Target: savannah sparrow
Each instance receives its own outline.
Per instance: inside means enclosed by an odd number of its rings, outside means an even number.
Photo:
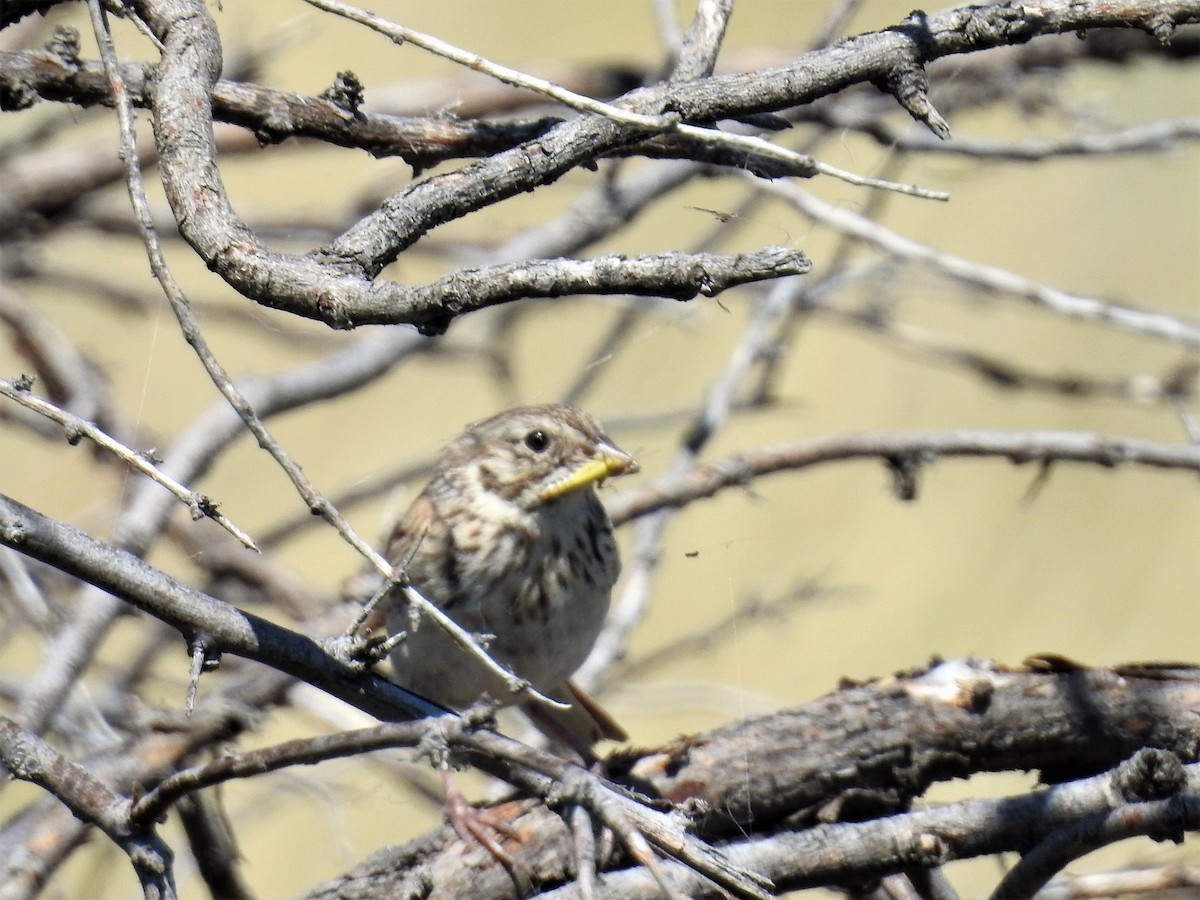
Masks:
[[[636,471],[638,463],[605,436],[595,419],[579,410],[559,404],[513,409],[472,425],[442,451],[433,477],[392,530],[384,551],[391,564],[402,567],[411,585],[465,629],[478,636],[491,657],[550,697],[572,704],[567,711],[529,702],[524,709],[548,735],[584,753],[599,739],[625,740],[625,732],[590,698],[568,680],[593,647],[604,621],[620,562],[609,519],[594,490],[604,478]],[[388,611],[389,633],[408,632],[391,653],[394,680],[402,686],[453,709],[464,709],[486,695],[503,704],[511,697],[505,684],[460,648],[434,623],[417,621],[398,597]]]

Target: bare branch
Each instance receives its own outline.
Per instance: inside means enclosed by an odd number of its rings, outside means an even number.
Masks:
[[[607,505],[614,522],[624,522],[666,508],[681,506],[731,487],[741,487],[766,474],[848,459],[864,458],[881,460],[894,470],[908,466],[914,476],[922,467],[948,457],[999,457],[1015,464],[1068,462],[1085,463],[1108,469],[1126,465],[1200,472],[1200,448],[1076,432],[994,432],[965,430],[947,432],[839,435],[784,444],[734,455],[683,474],[668,475],[643,487],[628,490],[611,499]]]
[[[1143,311],[1098,299],[1070,294],[1033,281],[995,266],[969,261],[898,234],[850,210],[827,203],[804,191],[786,183],[770,182],[763,189],[783,198],[805,214],[824,224],[871,244],[896,259],[927,265],[936,273],[972,286],[994,292],[1011,294],[1070,318],[1097,321],[1109,326],[1138,334],[1171,341],[1190,348],[1200,347],[1200,325],[1167,314]]]
[[[1187,812],[1186,829],[1200,829],[1192,811],[1200,785],[1200,765],[1180,765],[1191,753],[1198,731],[1189,706],[1197,681],[1196,669],[1134,666],[1110,671],[1074,667],[1065,660],[1039,660],[1029,668],[1008,669],[973,660],[959,660],[842,689],[797,709],[760,716],[677,741],[659,750],[622,752],[607,762],[612,779],[650,786],[733,866],[771,878],[777,891],[861,883],[893,873],[1004,851],[1025,852],[1062,829],[1098,816],[1130,814],[1133,829],[1155,825],[1145,804],[1161,802]],[[419,870],[443,890],[454,891],[462,879],[461,849],[418,841],[391,857],[385,852],[337,881],[314,889],[309,898],[336,896],[338,888],[370,876],[375,896],[383,896]],[[1012,797],[970,800],[906,811],[931,783],[979,772],[1040,769],[1043,781],[1070,782]],[[571,835],[547,810],[505,808],[517,829],[529,837],[514,849],[548,887],[569,877],[564,867]],[[620,898],[653,894],[657,883],[654,874],[616,860],[605,869],[600,896]],[[565,771],[551,760],[525,749],[516,757],[496,735],[483,732],[452,737],[558,776]],[[474,897],[506,897],[511,885],[494,862],[471,870]],[[664,867],[673,889],[697,897],[721,896],[705,879],[669,862]],[[666,852],[672,838],[654,829],[666,821],[643,808],[622,804],[625,813]],[[513,775],[536,796],[544,789],[517,772]],[[547,895],[569,896],[570,886]]]
[[[257,547],[251,538],[219,511],[219,504],[210,497],[193,491],[160,470],[146,454],[135,451],[110,436],[91,422],[86,421],[30,393],[30,386],[0,378],[0,394],[29,409],[63,426],[68,442],[74,444],[86,437],[99,447],[111,453],[131,468],[145,475],[162,486],[188,506],[194,519],[205,517],[211,518],[247,548],[257,551]]]
[[[593,21],[571,34],[579,49],[497,42],[502,56],[609,57],[600,63],[539,61],[536,78],[358,10],[357,19],[455,61],[421,80],[368,29],[330,20],[328,0],[301,18],[306,44],[275,57],[286,21],[257,40],[232,10],[199,0],[92,0],[87,4],[20,4],[0,15],[0,194],[0,337],[41,392],[1,380],[0,452],[21,504],[0,495],[0,714],[0,759],[42,787],[0,822],[2,900],[77,891],[76,871],[102,871],[115,857],[100,829],[132,856],[150,896],[172,891],[170,851],[196,856],[179,877],[222,897],[288,892],[236,857],[284,813],[285,782],[331,798],[349,826],[369,818],[358,755],[399,842],[412,836],[397,807],[441,800],[435,774],[469,766],[497,829],[492,854],[445,828],[377,853],[312,896],[746,896],[825,886],[870,900],[957,900],[942,863],[994,852],[1017,853],[999,895],[1101,890],[1055,873],[1089,849],[1138,834],[1177,841],[1197,826],[1197,670],[1177,663],[1091,670],[1050,653],[1016,669],[966,659],[840,688],[815,702],[643,747],[624,747],[588,767],[501,735],[509,713],[447,712],[371,671],[396,636],[360,635],[354,600],[386,581],[379,598],[401,603],[405,579],[348,526],[341,503],[376,499],[356,516],[392,518],[391,486],[428,477],[430,448],[496,405],[564,399],[587,405],[642,465],[632,490],[603,494],[613,518],[633,527],[606,633],[578,677],[617,691],[625,726],[644,743],[699,726],[697,716],[647,723],[662,695],[654,684],[708,654],[688,710],[710,718],[734,691],[811,693],[825,652],[841,672],[879,671],[879,644],[925,659],[946,636],[824,604],[816,629],[784,606],[821,590],[810,577],[855,552],[854,578],[903,623],[941,619],[948,559],[988,525],[958,520],[943,546],[936,507],[910,510],[913,581],[872,563],[883,520],[858,508],[795,508],[772,474],[861,459],[905,501],[920,497],[924,470],[950,456],[1033,464],[1012,495],[1026,500],[1068,462],[1113,470],[1122,480],[1072,504],[1031,504],[1011,526],[1025,556],[997,568],[986,544],[959,556],[1025,579],[1016,590],[1045,603],[1063,653],[1099,618],[1072,590],[1122,592],[1125,604],[1165,604],[1189,558],[1177,523],[1196,503],[1200,328],[1157,275],[1191,266],[1185,217],[1139,227],[1151,201],[1184,211],[1181,174],[1200,134],[1181,99],[1200,50],[1200,0],[992,2],[878,24],[880,7],[842,0],[783,19],[727,0],[696,0],[690,13],[654,0],[662,57],[642,41],[593,43]],[[947,208],[895,199],[896,187],[969,185],[994,246],[1025,238],[986,194],[1013,166],[1062,159],[1053,179],[1078,193],[1021,197],[1031,233],[1068,221],[1088,243],[1053,236],[1065,271],[1095,266],[1112,297],[1086,296],[912,239]],[[281,522],[257,555],[176,515],[181,494],[200,507],[205,482],[258,523]],[[951,777],[1031,771],[1052,789],[925,808],[926,789]],[[161,476],[89,480],[59,439],[64,427]],[[1108,558],[1080,567],[1086,535],[1057,518],[1063,506],[1147,500],[1148,520],[1119,513],[1092,524]],[[1159,615],[1142,615],[1097,638],[1110,659],[1131,639],[1178,656]],[[824,159],[864,173],[819,201],[791,181],[838,173]],[[1003,616],[1010,586],[974,570],[987,615]],[[1120,889],[1190,883],[1182,869],[1106,883]],[[101,54],[85,60],[73,24],[89,6]],[[446,609],[409,597],[492,665]],[[163,324],[164,295],[209,378]],[[1045,642],[1041,608],[1013,625],[1016,638]],[[732,487],[748,488],[756,502],[689,508]],[[320,85],[309,94],[265,88],[266,74]],[[929,275],[968,302],[927,303]],[[100,8],[125,18],[118,58]],[[671,534],[701,525],[714,535],[673,547]],[[360,69],[361,54],[380,51],[400,67]],[[716,668],[762,650],[753,673]],[[295,487],[274,510],[277,466]],[[1187,480],[1142,477],[1139,468],[1183,471]],[[953,611],[978,630],[979,602]],[[161,294],[141,291],[148,257]],[[319,835],[297,837],[312,854],[329,849]],[[917,409],[945,430],[914,431]],[[166,202],[143,177],[159,165]],[[119,142],[92,133],[117,119]],[[134,447],[164,446],[142,466]],[[154,122],[136,138],[134,108]],[[251,434],[270,456],[237,446]],[[1031,541],[1047,525],[1063,542]],[[342,485],[336,505],[316,484]]]
[[[123,599],[174,628],[188,640],[203,636],[209,658],[228,653],[258,661],[315,685],[383,719],[410,718],[449,715],[444,709],[346,663],[310,638],[288,630],[208,596],[168,576],[130,554],[104,544],[66,524],[55,522],[0,494],[0,542],[28,556],[50,564]]]
[[[490,61],[476,54],[463,50],[437,38],[400,25],[368,11],[337,0],[304,0],[311,5],[363,25],[387,37],[397,44],[410,43],[472,70],[480,72],[509,85],[543,94],[573,109],[600,115],[619,123],[650,131],[671,130],[678,123],[678,117],[673,115],[645,115],[595,100],[564,89],[550,82]]]
[[[429,287],[434,308],[446,303],[440,314],[431,313],[407,288],[375,279],[380,270],[430,229],[479,208],[556,179],[567,171],[643,135],[605,118],[586,117],[558,126],[538,140],[457,172],[412,185],[322,251],[302,257],[289,257],[264,247],[231,210],[213,160],[209,91],[220,69],[219,49],[210,38],[216,32],[203,6],[195,0],[143,0],[136,6],[166,47],[154,101],[162,170],[170,201],[189,243],[232,285],[251,299],[343,327],[369,321],[434,323],[440,328],[462,309],[453,284]],[[803,104],[848,83],[886,79],[892,71],[886,50],[912,52],[912,34],[900,29],[866,35],[806,56],[802,67],[757,73],[752,88],[730,75],[676,83],[630,94],[627,105],[634,110],[677,109],[686,121],[710,121]],[[1053,4],[1038,17],[997,18],[993,10],[957,11],[920,20],[922,63],[946,55],[1028,40],[1037,35],[1128,23],[1106,4],[1067,4]],[[1157,4],[1153,22],[1185,22],[1195,12],[1189,3]],[[603,283],[576,283],[557,287],[557,291],[605,292],[617,289]],[[789,274],[771,270],[744,273],[732,284]],[[848,57],[860,60],[859,68],[848,74],[843,70]]]
[[[94,777],[83,767],[65,759],[39,738],[21,729],[8,718],[0,716],[0,764],[13,776],[42,786],[64,803],[79,818],[100,828],[127,854],[141,882],[147,899],[167,900],[176,897],[171,850],[154,832],[152,823],[136,830],[128,828],[126,813],[127,802]]]

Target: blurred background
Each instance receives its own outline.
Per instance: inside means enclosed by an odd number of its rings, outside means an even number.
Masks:
[[[1060,465],[1048,473],[995,460],[946,460],[923,468],[914,502],[900,502],[882,463],[851,462],[774,475],[691,506],[665,523],[627,664],[730,619],[703,652],[670,655],[608,685],[602,700],[641,746],[807,700],[854,680],[924,664],[930,657],[974,655],[1016,665],[1033,653],[1057,653],[1087,664],[1196,659],[1199,489],[1192,474]],[[1193,362],[1187,346],[1068,318],[1002,292],[979,292],[921,267],[884,259],[733,175],[694,180],[580,255],[710,247],[728,252],[778,243],[805,251],[823,292],[791,320],[764,393],[748,378],[700,461],[791,440],[841,433],[979,428],[1021,432],[1056,428],[1185,443],[1186,427],[1156,386]],[[421,466],[466,423],[512,405],[572,398],[607,423],[611,436],[640,460],[643,473],[604,487],[609,500],[670,469],[696,412],[726,376],[771,285],[683,303],[633,298],[580,298],[524,303],[471,316],[359,392],[270,420],[270,427],[316,485],[335,498],[380,483],[384,487],[342,510],[372,540],[423,484]],[[900,153],[853,130],[801,124],[778,140],[847,170],[950,192],[946,203],[872,191],[823,177],[795,184],[833,209],[862,213],[908,239],[1066,292],[1196,321],[1200,267],[1200,149],[1193,139],[1152,152],[1056,156],[1033,162],[939,153]],[[136,429],[137,446],[166,447],[219,399],[157,291],[138,241],[111,223],[129,215],[120,180],[87,196],[84,216],[23,246],[4,283],[94,360]],[[388,770],[357,760],[227,785],[222,796],[239,823],[247,872],[264,896],[288,896],[440,821],[440,810],[394,783]],[[260,84],[315,96],[349,68],[365,83],[367,109],[454,115],[491,81],[294,1],[213,6],[229,65],[248,65]],[[375,12],[517,69],[560,77],[563,71],[615,64],[652,77],[665,67],[661,26],[651,2],[380,3]],[[1020,143],[1200,116],[1200,69],[1141,57],[1125,65],[1087,62],[1028,71],[1008,96],[944,109],[955,138]],[[231,149],[221,168],[238,213],[288,250],[313,248],[414,176],[403,161],[293,140],[278,147]],[[241,438],[198,486],[254,537],[290,528],[273,552],[314,594],[333,595],[360,564],[356,554],[308,513],[287,480],[251,439]],[[255,306],[232,292],[176,240],[167,255],[220,359],[236,377],[272,374],[316,361],[361,339]],[[0,491],[105,538],[131,475],[56,437],[39,436],[0,409]],[[555,184],[438,229],[384,273],[401,282],[422,282],[491,251],[567,210],[606,173],[575,171]],[[810,48],[831,14],[827,4],[760,2],[737,6],[718,69],[733,72],[784,63]],[[47,127],[41,155],[117,146],[112,112],[41,105],[0,118],[0,142],[12,149]],[[1097,386],[1093,392],[1002,386],[956,360],[947,347],[980,353],[1032,374]],[[129,897],[137,885],[104,840],[71,861],[60,885],[81,885],[104,867],[120,877],[89,896]],[[252,743],[265,744],[357,721],[313,701],[312,708],[279,710]],[[39,644],[10,625],[0,632],[0,675],[19,680],[42,663]],[[923,130],[880,93],[859,89],[846,105],[918,140]],[[149,700],[182,704],[188,664],[182,651],[159,659]],[[859,3],[834,38],[897,23],[910,3]],[[952,59],[930,68],[934,101],[975,84]],[[148,558],[178,576],[197,579],[196,560],[178,543],[161,545]],[[120,55],[153,59],[152,48],[126,23],[116,23]],[[1122,844],[1120,859],[1162,860],[1187,851],[1145,843]],[[131,620],[106,639],[101,657],[118,661],[138,634]],[[0,341],[0,373],[11,379],[28,368],[9,336]],[[38,789],[13,783],[0,798],[0,818],[33,799]],[[51,20],[77,23],[87,59],[96,58],[86,19],[72,6]],[[634,557],[632,525],[620,530],[628,570]],[[970,62],[990,65],[1022,49],[978,54]],[[181,860],[184,897],[203,895]],[[165,223],[168,209],[151,174],[152,203]],[[779,601],[768,615],[736,617],[739,610]],[[50,157],[8,162],[7,178]],[[976,782],[931,799],[980,792]],[[1032,787],[1032,778],[1012,778],[1005,789]]]

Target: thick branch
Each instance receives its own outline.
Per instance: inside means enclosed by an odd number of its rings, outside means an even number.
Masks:
[[[1200,700],[1200,675],[1195,668],[1132,667],[1118,670],[1087,670],[1060,660],[1042,660],[1031,668],[1010,670],[965,660],[840,690],[798,708],[734,723],[654,751],[631,751],[608,760],[609,773],[689,809],[696,832],[744,868],[769,876],[779,889],[857,883],[908,868],[1003,851],[1026,852],[1057,829],[1123,805],[1175,796],[1183,782],[1153,778],[1132,786],[1127,773],[1117,783],[1107,776],[1017,798],[964,803],[896,817],[933,783],[982,772],[1040,770],[1044,780],[1074,779],[1109,770],[1145,747],[1176,766],[1200,757],[1200,726],[1192,713]],[[507,874],[481,851],[422,838],[405,847],[384,849],[338,880],[316,888],[309,897],[381,897],[422,880],[439,896],[507,897],[512,888]],[[522,840],[505,846],[547,889],[570,878],[569,830],[549,811],[508,804],[491,810],[511,819]],[[647,896],[649,876],[618,861],[605,876],[605,897]],[[710,896],[702,880],[676,882],[687,895]],[[1200,784],[1200,772],[1190,772],[1185,789],[1194,793]]]
[[[178,630],[190,644],[200,642],[213,654],[230,653],[263,663],[312,684],[386,721],[447,714],[444,710],[375,675],[358,671],[353,665],[339,659],[310,638],[281,627],[208,596],[168,576],[129,553],[103,543],[64,523],[56,522],[0,494],[0,543],[81,579],[123,599]]]
[[[647,137],[645,131],[598,116],[584,116],[559,125],[537,139],[453,173],[426,179],[395,195],[319,253],[293,257],[268,248],[232,210],[216,165],[212,136],[211,93],[222,63],[215,25],[200,0],[143,0],[135,5],[162,40],[165,48],[154,98],[155,123],[164,184],[183,235],[211,268],[248,298],[344,328],[363,321],[434,322],[439,327],[455,315],[460,298],[442,285],[430,285],[431,302],[442,308],[432,317],[423,305],[414,306],[411,289],[377,278],[381,269],[432,228],[547,183],[616,149]],[[974,7],[925,18],[913,17],[893,29],[852,38],[833,47],[807,54],[795,66],[651,87],[626,95],[624,107],[651,114],[678,110],[687,121],[708,122],[803,104],[857,83],[888,81],[900,59],[910,66],[948,55],[1028,41],[1038,35],[1141,23],[1157,29],[1200,17],[1200,1],[1120,6],[1062,2],[1042,4],[1034,11],[1012,6]],[[539,295],[613,292],[631,273],[621,265],[602,282],[563,280]],[[794,274],[794,267],[750,267],[728,284]],[[359,310],[387,311],[363,320]],[[666,293],[676,296],[682,288],[677,284]]]

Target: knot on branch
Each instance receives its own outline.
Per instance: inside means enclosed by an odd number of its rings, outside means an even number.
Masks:
[[[386,651],[381,651],[381,647],[388,642],[388,635],[366,635],[355,632],[338,635],[321,642],[321,648],[355,674],[362,674],[386,655]]]
[[[416,328],[419,334],[426,337],[436,337],[445,333],[448,329],[453,316],[449,315],[443,316],[435,316],[416,324]]]
[[[999,43],[1025,43],[1033,37],[1037,26],[1048,18],[1048,13],[1039,9],[1018,5],[998,7],[971,7],[966,10],[967,18],[960,29],[971,44],[988,45]]]
[[[46,52],[51,56],[62,66],[72,71],[78,69],[80,62],[80,38],[78,30],[72,26],[60,25],[55,30],[45,48]]]
[[[1105,440],[1100,444],[1097,461],[1104,468],[1115,468],[1120,464],[1128,460],[1130,453],[1128,446],[1124,442],[1117,440]]]
[[[801,251],[793,248],[781,246],[770,246],[764,248],[753,255],[761,258],[763,271],[773,277],[778,277],[807,274],[812,268],[811,260]]]
[[[905,858],[914,866],[932,869],[949,861],[953,856],[952,846],[940,835],[929,832],[922,832],[914,835],[905,850]]]
[[[743,486],[751,484],[755,476],[754,470],[749,461],[744,455],[738,454],[718,463],[714,467],[729,485]],[[690,438],[687,446],[691,447]]]
[[[315,301],[318,318],[335,330],[350,330],[355,324],[348,314],[345,301],[335,290],[320,289],[316,294]]]
[[[201,634],[188,639],[188,648],[189,654],[193,659],[198,670],[202,672],[214,671],[219,668],[222,654],[219,649],[214,649],[215,642],[210,636]]]
[[[589,809],[595,809],[597,801],[596,780],[590,773],[573,766],[568,766],[550,788],[544,799],[546,806],[553,810],[559,810],[569,805],[577,805]]]
[[[40,99],[35,91],[20,81],[16,83],[0,86],[0,112],[20,111],[30,108]]]
[[[1155,748],[1144,748],[1118,766],[1112,780],[1113,790],[1126,802],[1142,802],[1166,799],[1183,790],[1187,781],[1186,774],[1179,759],[1171,752]]]
[[[950,126],[933,105],[928,96],[929,84],[924,67],[914,61],[909,61],[891,70],[887,76],[874,82],[877,87],[895,98],[901,107],[915,120],[925,125],[941,140],[949,140],[951,136]]]
[[[918,479],[923,461],[919,453],[892,454],[886,458],[885,462],[892,477],[893,490],[897,498],[906,503],[915,500],[918,487]]]
[[[1164,13],[1152,16],[1146,21],[1145,28],[1162,47],[1169,47],[1176,28],[1175,22],[1169,15]]]
[[[203,673],[216,670],[220,666],[221,654],[220,649],[214,649],[215,642],[210,635],[199,633],[188,638],[188,648],[191,661],[188,687],[185,698],[185,714],[190,719],[193,713],[200,679]]]
[[[210,496],[200,493],[194,493],[189,504],[193,520],[196,521],[202,518],[215,518],[220,515],[219,510],[220,503]]]
[[[18,549],[25,543],[30,535],[25,523],[18,519],[10,519],[6,517],[0,517],[0,541],[3,545]]]
[[[485,697],[462,712],[458,718],[457,727],[464,733],[469,733],[480,730],[494,730],[497,726],[496,715],[499,709],[499,705],[496,701]]]
[[[275,104],[268,108],[254,130],[254,135],[260,146],[265,147],[281,142],[295,133],[296,123],[289,107],[285,104]]]
[[[351,71],[347,70],[337,73],[334,84],[319,95],[321,99],[325,100],[337,108],[355,117],[359,117],[365,94],[364,86],[356,74]]]

